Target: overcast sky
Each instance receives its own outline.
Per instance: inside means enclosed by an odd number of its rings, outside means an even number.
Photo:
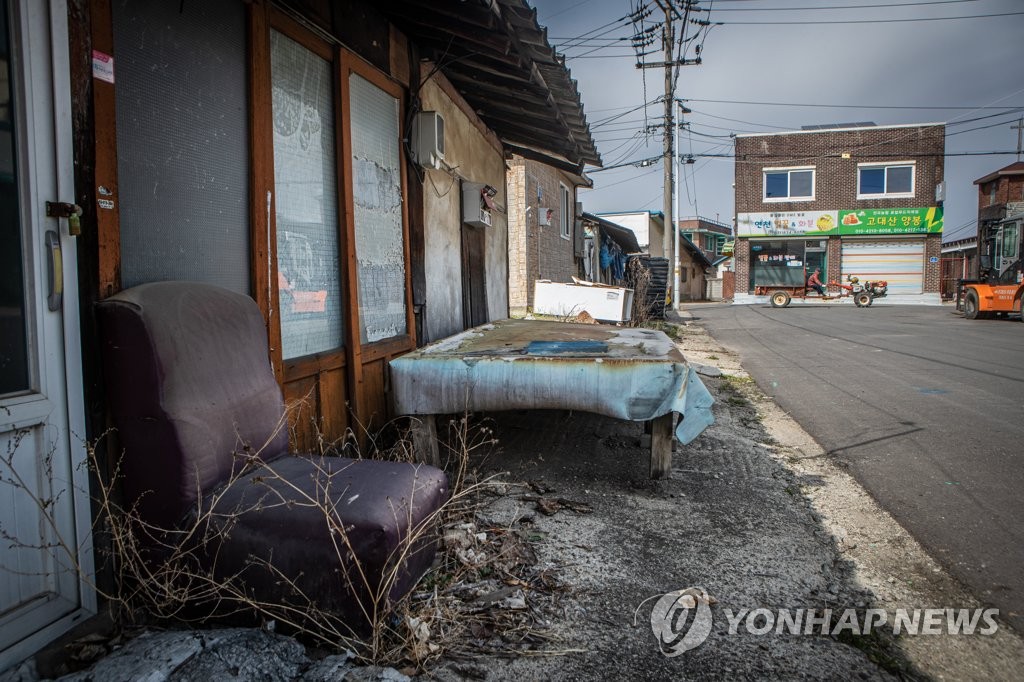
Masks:
[[[680,166],[680,216],[699,215],[731,223],[734,207],[732,159],[699,156],[733,153],[731,133],[797,130],[803,125],[871,121],[880,125],[939,122],[947,123],[946,164],[945,241],[973,234],[977,210],[975,179],[1016,161],[1016,154],[956,156],[965,152],[1017,151],[1017,130],[1010,128],[1024,112],[1024,0],[702,0],[698,6],[710,10],[692,16],[724,24],[713,26],[689,45],[703,44],[701,65],[682,68],[676,96],[688,100],[690,132],[681,131],[680,153],[692,153],[697,163]],[[663,16],[653,0],[533,0],[542,26],[548,26],[549,41],[570,58],[567,64],[578,83],[585,110],[606,167],[661,154],[661,133],[644,136],[644,109],[628,111],[663,94],[665,81],[661,69],[639,70],[629,37],[639,28],[649,28]],[[632,166],[593,173],[594,189],[580,193],[586,211],[605,212],[663,208],[661,164],[638,168]],[[655,11],[638,26],[622,18],[646,4]],[[664,108],[660,102],[646,108],[647,125],[659,123]],[[646,59],[661,60],[659,40],[645,50],[658,50]],[[770,22],[830,22],[791,25]],[[990,18],[964,18],[1000,14]]]

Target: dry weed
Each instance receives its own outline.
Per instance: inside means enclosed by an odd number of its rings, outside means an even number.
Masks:
[[[33,498],[58,541],[47,547],[65,568],[79,574],[105,601],[118,623],[127,628],[142,622],[176,622],[199,626],[235,617],[256,618],[266,626],[280,628],[326,651],[350,650],[362,661],[421,670],[442,657],[465,658],[488,652],[502,654],[535,651],[551,644],[542,610],[536,607],[537,597],[553,600],[565,589],[553,571],[538,570],[528,531],[496,527],[481,516],[481,505],[490,497],[508,490],[496,477],[482,478],[473,467],[474,456],[496,444],[491,428],[464,417],[450,421],[442,461],[450,482],[451,498],[438,510],[416,524],[410,516],[411,504],[391,510],[407,536],[388,560],[384,576],[369,575],[359,561],[342,518],[330,501],[332,480],[342,471],[331,466],[337,458],[316,457],[316,490],[311,494],[279,474],[260,454],[273,439],[254,447],[239,441],[230,481],[212,494],[199,495],[196,507],[177,528],[158,527],[143,519],[136,508],[119,501],[120,466],[108,471],[101,465],[95,442],[86,448],[94,475],[95,516],[92,539],[113,578],[113,588],[105,588],[75,562],[80,550],[61,536],[53,517],[54,499]],[[356,627],[318,604],[317,595],[304,593],[295,576],[286,575],[267,559],[250,556],[242,570],[217,571],[219,546],[243,514],[282,506],[313,509],[330,530],[336,567],[310,567],[315,570],[337,570],[352,593],[359,595],[358,608],[368,629]],[[408,557],[425,544],[440,541],[434,564],[413,593],[394,604],[388,597]],[[287,589],[287,599],[260,599],[247,588],[242,574],[253,567],[268,572]],[[259,486],[258,498],[227,510],[222,502],[225,492],[235,483]],[[4,481],[32,494],[14,463],[15,441],[0,463],[6,466]],[[391,448],[375,452],[379,457],[401,461],[415,461],[409,440],[401,437]],[[340,443],[324,444],[325,451],[341,445],[350,451],[357,439],[350,434]],[[5,540],[21,546],[32,545],[0,528]],[[283,417],[276,429],[288,428]]]

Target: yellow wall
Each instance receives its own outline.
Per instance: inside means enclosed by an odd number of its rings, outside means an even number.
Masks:
[[[432,341],[462,331],[461,240],[461,202],[459,178],[469,182],[485,183],[497,189],[496,203],[503,208],[507,205],[505,185],[505,164],[503,155],[437,83],[442,76],[436,75],[423,85],[420,94],[422,110],[440,111],[445,123],[445,160],[452,170],[427,170],[424,187],[426,309],[424,313],[425,341]],[[486,228],[486,271],[488,312],[491,319],[501,319],[508,316],[507,220],[504,211],[492,211],[492,225]]]

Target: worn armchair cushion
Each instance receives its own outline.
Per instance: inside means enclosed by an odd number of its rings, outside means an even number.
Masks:
[[[443,472],[433,467],[368,460],[286,457],[247,473],[226,490],[216,492],[207,499],[225,551],[210,552],[217,557],[216,564],[208,566],[219,577],[238,576],[247,589],[258,595],[277,594],[300,613],[314,607],[329,612],[357,630],[367,625],[375,603],[382,607],[406,595],[430,566],[434,555],[433,513],[447,500],[447,481]],[[281,576],[294,584],[282,585]],[[273,564],[274,570],[268,571],[264,564]]]
[[[263,317],[251,298],[203,283],[163,282],[136,286],[101,302],[98,307],[108,399],[124,455],[120,466],[128,504],[136,504],[141,521],[161,529],[188,528],[199,512],[213,510],[211,533],[202,539],[206,551],[198,553],[204,569],[222,576],[238,576],[259,599],[294,602],[312,594],[319,604],[358,624],[367,594],[376,592],[384,575],[394,570],[396,577],[385,584],[389,597],[396,598],[411,588],[433,560],[434,545],[426,536],[410,538],[410,533],[430,523],[432,514],[448,499],[447,478],[439,468],[370,460],[289,456],[283,399],[271,369]],[[344,549],[339,551],[339,528],[344,528]],[[273,571],[259,568],[262,561],[273,562]],[[397,561],[401,547],[410,549]]]
[[[270,367],[264,322],[255,302],[245,296],[211,285],[187,282],[164,282],[139,285],[100,302],[97,309],[102,332],[107,395],[125,454],[122,466],[124,489],[129,501],[137,501],[143,519],[167,527],[177,522],[203,492],[228,480],[233,464],[233,454],[252,447],[267,461],[287,453],[287,435],[281,391]]]

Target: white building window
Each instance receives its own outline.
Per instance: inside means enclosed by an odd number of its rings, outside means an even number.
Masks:
[[[815,167],[801,167],[797,168],[763,168],[763,198],[765,202],[806,201],[814,200],[815,190]]]
[[[911,161],[883,164],[858,164],[858,182],[857,199],[894,198],[912,198],[915,193],[915,163]]]
[[[566,239],[570,239],[572,222],[574,218],[574,206],[571,191],[565,185],[559,184],[560,196],[560,235]]]

